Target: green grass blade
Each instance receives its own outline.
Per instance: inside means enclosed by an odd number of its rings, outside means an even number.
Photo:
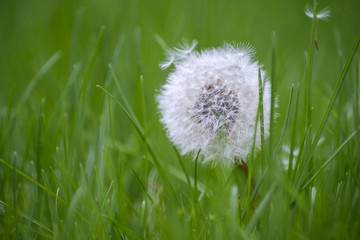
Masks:
[[[259,99],[259,111],[260,129],[260,133],[261,145],[260,147],[261,151],[261,166],[263,167],[265,163],[265,138],[264,121],[263,102],[263,83],[261,75],[261,70],[259,67],[258,71],[258,75]]]
[[[251,219],[250,220],[248,226],[247,224],[247,229],[248,231],[252,231],[253,229],[254,228],[266,207],[268,205],[271,198],[270,198],[274,190],[274,187],[272,187],[268,192],[264,198],[255,211],[255,212]]]
[[[171,192],[174,196],[178,203],[180,207],[181,206],[180,202],[176,193],[170,181],[167,176],[165,171],[161,165],[159,161],[159,159],[155,153],[154,149],[145,137],[145,135],[144,131],[136,119],[115,97],[102,87],[98,85],[95,85],[99,88],[112,98],[118,106],[122,109],[133,125],[143,141],[145,142],[148,150],[154,161],[155,165],[159,171],[160,175],[164,181],[169,187]]]
[[[61,51],[57,51],[45,62],[35,76],[30,82],[20,100],[19,101],[18,105],[20,105],[24,104],[39,81],[51,68],[60,58],[62,55]]]
[[[198,192],[198,183],[197,185],[198,179],[198,175],[197,177],[198,172],[197,170],[198,164],[198,160],[200,153],[201,150],[199,150],[195,158],[195,162],[194,179],[194,199],[196,204],[198,201],[198,196],[197,198]]]
[[[297,132],[298,128],[298,118],[299,94],[299,85],[298,83],[296,90],[296,98],[295,103],[294,114],[292,124],[293,124],[292,129],[290,144],[290,149],[288,170],[288,176],[291,178],[293,170],[293,163],[294,155],[295,141],[297,136],[298,136]]]
[[[165,52],[168,48],[168,46],[164,40],[159,34],[155,33],[153,36],[156,41],[161,47]]]
[[[311,102],[311,81],[312,75],[313,59],[314,53],[315,37],[316,25],[318,20],[317,19],[316,13],[317,9],[317,4],[316,0],[314,0],[313,7],[313,16],[312,23],[311,36],[308,54],[307,57],[308,57],[307,62],[306,75],[304,103],[305,123],[305,127],[306,129],[311,122],[310,116]]]
[[[122,158],[123,159],[124,159],[130,168],[136,179],[139,183],[139,184],[144,192],[150,200],[152,202],[154,202],[151,196],[148,194],[147,189],[145,185],[130,163],[128,159],[124,156],[123,155],[121,152],[121,148],[116,144],[115,145],[119,152]]]
[[[114,96],[101,86],[100,85],[96,85],[96,87],[100,88],[102,91],[112,98],[115,103],[119,106],[129,119],[132,124],[133,125],[143,141],[146,141],[145,136],[145,135],[144,131],[139,123],[133,114],[118,101]]]
[[[18,209],[13,209],[15,210],[17,214],[30,221],[39,227],[45,230],[53,235],[54,233],[51,229],[44,224],[30,216],[29,216],[23,212]],[[10,205],[6,203],[1,200],[0,199],[0,204],[11,209],[12,209],[14,208]]]
[[[274,31],[273,35],[272,48],[272,52],[271,71],[271,111],[270,120],[269,147],[269,151],[272,152],[272,146],[274,139],[274,129],[275,117],[276,97],[275,97],[277,85],[276,81],[277,61],[276,41],[276,36]]]
[[[185,168],[184,164],[182,160],[182,158],[179,153],[175,146],[173,146],[173,148],[175,152],[177,158],[180,164],[182,170],[185,176],[187,183],[190,188],[192,187],[191,183],[190,178]]]
[[[263,183],[266,176],[269,172],[269,171],[268,167],[263,173],[257,182],[257,183],[254,188],[252,192],[251,193],[249,202],[252,203],[260,187]],[[242,220],[243,219],[249,207],[249,205],[247,205],[242,211],[240,216]]]
[[[0,136],[0,154],[3,152],[4,148],[4,144],[7,137],[10,134],[11,130],[10,125],[12,124],[9,124],[10,122],[13,110],[13,108],[15,92],[14,87],[11,92],[11,94],[9,102],[7,106],[6,120],[2,122]]]
[[[113,79],[114,80],[117,87],[118,92],[119,91],[121,99],[123,102],[126,108],[132,116],[135,116],[134,112],[133,112],[131,107],[126,97],[124,96],[126,96],[123,91],[122,89],[123,89],[120,84],[120,82],[116,75],[114,70],[112,66],[112,64],[108,64],[108,67],[111,73],[111,75]]]
[[[312,143],[312,144],[308,158],[311,158],[317,146],[318,142],[327,122],[333,107],[335,103],[335,101],[340,91],[342,85],[347,74],[352,61],[360,41],[360,34],[359,32],[354,43],[351,51],[348,57],[345,65],[340,76],[332,95],[329,103],[324,116],[322,120],[319,128]]]
[[[50,212],[51,221],[52,223],[52,227],[54,230],[54,234],[57,234],[59,231],[59,225],[60,219],[59,219],[57,206],[58,190],[56,193],[55,201],[53,201],[52,197],[49,193],[48,196],[48,202],[49,206],[48,208]],[[49,189],[50,187],[50,183],[48,178],[44,170],[41,171],[44,183]]]
[[[20,170],[16,168],[15,170],[17,174],[18,174],[25,178],[36,185],[43,190],[55,198],[56,198],[56,194],[49,189],[47,188],[43,185],[30,176]],[[0,159],[0,162],[4,164],[6,166],[12,170],[14,169],[14,166],[5,161],[6,160]],[[60,197],[58,198],[61,202],[65,203],[65,201],[61,198]]]
[[[294,84],[292,84],[290,92],[289,102],[288,105],[286,118],[282,134],[273,154],[271,158],[271,162],[275,159],[281,148],[287,131],[289,124],[293,107]]]
[[[353,138],[358,134],[360,130],[358,129],[349,136],[336,150],[325,162],[321,167],[320,169],[316,171],[312,177],[305,183],[301,189],[304,190],[305,190],[318,175],[337,155],[350,141]]]
[[[85,75],[82,82],[79,92],[78,99],[80,100],[82,96],[89,81],[93,67],[93,66],[98,55],[101,43],[103,38],[105,27],[106,26],[101,26],[96,44],[86,70]]]

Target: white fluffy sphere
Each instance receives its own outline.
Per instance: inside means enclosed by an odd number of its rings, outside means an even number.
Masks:
[[[241,47],[228,44],[221,48],[209,49],[199,52],[193,51],[196,44],[195,42],[190,46],[186,46],[182,48],[177,48],[168,52],[168,60],[160,66],[165,69],[174,63],[175,68],[169,75],[157,98],[162,116],[161,121],[167,130],[168,136],[183,154],[191,152],[196,154],[200,150],[204,162],[211,162],[215,164],[229,165],[237,160],[246,160],[247,156],[251,150],[255,132],[256,120],[259,104],[259,85],[258,72],[260,67],[257,61],[252,60],[252,50],[248,47]],[[271,98],[271,85],[267,80],[266,73],[262,69],[261,74],[263,82],[263,98],[264,132],[266,138],[269,133]],[[260,145],[260,124],[258,124],[255,147]]]

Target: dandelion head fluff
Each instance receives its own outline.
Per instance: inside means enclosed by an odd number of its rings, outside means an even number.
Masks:
[[[168,61],[161,64],[163,69],[174,65],[174,70],[170,73],[157,98],[159,109],[162,116],[161,121],[164,125],[171,140],[180,150],[182,154],[201,152],[203,162],[211,162],[215,165],[230,165],[238,160],[245,160],[252,147],[255,133],[255,126],[257,126],[257,134],[255,140],[255,148],[260,144],[260,124],[255,124],[259,105],[259,87],[258,72],[260,67],[257,61],[253,61],[253,50],[248,46],[242,46],[231,44],[226,44],[221,48],[208,49],[200,52],[194,51],[196,41],[181,48],[171,49],[167,55]],[[264,134],[266,138],[269,134],[271,87],[264,71],[262,69],[261,74],[263,90]]]

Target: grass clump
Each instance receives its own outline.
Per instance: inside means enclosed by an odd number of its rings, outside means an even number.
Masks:
[[[358,48],[360,37],[356,24],[360,19],[352,10],[360,7],[359,2],[330,3],[331,15],[326,23],[316,17],[324,3],[313,4],[313,20],[305,16],[303,3],[279,0],[272,3],[240,2],[229,0],[223,3],[212,1],[126,1],[78,2],[55,1],[44,5],[8,2],[0,10],[1,49],[0,68],[0,239],[109,239],[319,239],[359,239],[360,199],[360,138],[359,103],[360,61]],[[168,140],[160,122],[155,97],[167,75],[158,66],[167,47],[176,45],[183,37],[198,40],[201,48],[220,46],[224,41],[251,42],[270,77],[273,94],[271,105],[277,111],[271,111],[269,139],[261,139],[261,148],[248,156],[248,176],[238,167],[214,167],[200,163],[199,152],[194,160],[190,155],[181,156]],[[263,127],[264,118],[259,110],[259,123]]]

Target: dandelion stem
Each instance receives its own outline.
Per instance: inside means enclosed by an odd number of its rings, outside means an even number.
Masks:
[[[199,150],[196,156],[195,160],[195,164],[194,179],[194,200],[196,204],[198,200],[197,199],[198,192],[197,179],[197,168],[199,155],[201,150]]]

